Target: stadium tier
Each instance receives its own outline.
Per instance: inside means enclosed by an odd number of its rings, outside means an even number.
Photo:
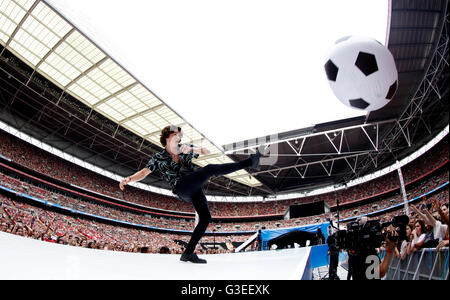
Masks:
[[[31,146],[2,131],[1,155],[5,158],[0,162],[2,231],[70,245],[125,251],[146,251],[157,253],[165,246],[173,253],[181,253],[183,242],[194,228],[194,216],[178,198],[159,195],[133,188],[125,197],[120,193],[113,192],[118,183],[56,157],[40,149]],[[254,203],[210,203],[213,219],[207,230],[208,234],[202,241],[202,245],[212,243],[238,245],[261,228],[271,229],[292,227],[325,222],[332,215],[336,216],[335,207],[336,199],[341,199],[340,219],[349,220],[362,215],[372,215],[377,218],[387,219],[405,212],[396,173],[391,173],[382,177],[346,190],[300,199]],[[403,168],[407,188],[408,200],[437,199],[442,203],[448,203],[448,146],[445,140],[423,156]],[[314,201],[324,201],[332,208],[330,213],[301,218],[287,219],[282,218],[290,206]],[[270,215],[279,216],[274,220],[264,219]],[[233,251],[235,247],[231,246],[220,251]],[[73,189],[73,185],[82,186],[84,190]],[[88,174],[90,179],[81,180]],[[207,249],[199,247],[199,252]],[[42,164],[50,167],[41,168]]]

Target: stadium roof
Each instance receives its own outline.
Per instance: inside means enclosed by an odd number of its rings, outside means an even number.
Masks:
[[[276,165],[266,167],[254,175],[275,193],[306,190],[321,186],[341,185],[390,165],[410,154],[428,141],[448,125],[448,83],[449,71],[448,60],[449,38],[448,1],[413,1],[399,0],[391,1],[388,40],[387,46],[394,56],[399,74],[399,88],[395,97],[387,106],[364,117],[319,124],[305,129],[279,134],[280,141],[272,143],[278,151],[278,160]],[[253,141],[243,141],[240,148],[233,145],[224,146],[234,158],[239,159],[239,150],[245,149]]]
[[[168,125],[172,124],[182,126],[185,138],[189,142],[209,149],[212,154],[194,162],[200,166],[233,162],[230,158],[224,155],[221,150],[206,138],[172,109],[110,57],[93,42],[44,1],[26,0],[21,1],[9,0],[3,0],[1,4],[0,17],[0,41],[6,48],[30,66],[35,71],[43,75],[63,91],[63,94],[69,94],[90,108],[102,114],[111,120],[142,138],[160,146],[159,137],[161,130]],[[260,182],[245,171],[240,171],[231,175],[239,177],[234,180],[251,187],[261,186]]]

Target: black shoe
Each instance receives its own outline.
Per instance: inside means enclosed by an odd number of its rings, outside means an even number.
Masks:
[[[191,262],[197,264],[206,264],[207,262],[206,260],[202,259],[199,258],[195,253],[189,254],[183,253],[180,259],[181,261],[186,262]]]

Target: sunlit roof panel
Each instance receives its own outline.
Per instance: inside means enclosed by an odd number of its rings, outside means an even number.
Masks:
[[[9,39],[9,35],[5,34],[0,28],[0,41],[3,45],[6,44]],[[0,19],[0,26],[2,26],[1,22],[3,21]],[[1,18],[1,15],[0,17]]]
[[[158,99],[150,92],[141,85],[136,85],[138,86],[133,87],[129,92],[139,99],[149,107],[154,107],[163,103]]]
[[[13,40],[10,44],[11,49],[12,49],[29,63],[30,65],[35,66],[38,64],[41,59],[30,51],[27,48]]]
[[[163,104],[162,103],[162,102],[156,98],[148,98],[147,100],[143,99],[142,98],[142,103],[143,103],[149,108],[155,108]]]
[[[60,46],[55,49],[53,55],[58,55],[62,64],[67,64],[78,70],[78,75],[84,72],[91,67],[92,67],[93,63],[84,56],[82,55],[67,43],[63,42]]]
[[[23,9],[25,10],[29,10],[32,6],[34,4],[35,0],[15,0],[13,1],[4,1],[7,2],[14,2],[18,5]]]
[[[112,111],[107,115],[111,116],[109,117],[116,121],[120,119],[121,117],[122,119],[122,115],[116,111],[112,110],[114,111]]]
[[[87,101],[92,105],[94,105],[110,96],[113,93],[119,90],[121,88],[113,80],[104,73],[97,68],[95,68],[89,72],[86,76],[83,76],[77,80],[76,85],[80,86],[83,89],[92,96],[90,101]]]
[[[127,128],[129,128],[136,132],[140,135],[144,136],[148,133],[148,129],[144,126],[141,126],[143,125],[132,121],[129,121],[124,124],[124,126]]]
[[[13,33],[18,23],[22,20],[26,13],[27,12],[12,1],[0,1],[0,38],[5,45],[7,43],[10,37]]]
[[[49,55],[46,61],[41,64],[39,68],[42,72],[52,77],[61,87],[65,87],[71,82],[78,76],[80,75],[80,71],[76,69],[71,65],[66,63],[59,55],[53,53]]]
[[[221,151],[211,143],[209,141],[205,140],[203,140],[202,144],[197,146],[201,146],[205,147],[210,150],[212,155],[216,155],[221,153]]]
[[[94,88],[90,89],[88,84],[84,85],[83,83],[88,80],[86,78],[82,78],[79,83],[72,84],[68,89],[71,92],[80,99],[82,99],[83,102],[87,102],[88,104],[93,105],[99,102],[101,100],[97,97],[91,92],[95,92]]]
[[[50,65],[45,62],[43,62],[39,68],[42,72],[50,76],[62,87],[66,86],[67,85],[71,82],[71,79],[66,76],[67,73],[58,70],[54,68]]]
[[[0,4],[0,10],[4,16],[5,16],[13,21],[17,24],[22,20],[26,13],[29,8],[30,8],[34,1],[1,1]]]
[[[147,130],[139,126],[133,126],[134,130],[138,133],[136,134],[143,135],[145,136],[147,132]]]
[[[144,128],[148,129],[146,135],[150,134],[150,133],[159,131],[160,129],[160,127],[159,127],[152,122],[153,121],[148,118],[143,116],[141,116],[134,119],[132,120],[137,124],[138,124]]]
[[[166,124],[180,124],[184,123],[183,119],[182,119],[172,111],[166,106],[165,106],[156,110],[156,112],[165,122],[166,120]]]
[[[202,137],[198,132],[190,126],[183,126],[183,133],[184,137],[190,141],[195,142],[195,141],[199,141]]]
[[[138,133],[144,136],[148,133],[148,130],[145,128],[138,126],[136,126]]]
[[[38,40],[36,39],[27,32],[21,29],[17,33],[14,38],[15,45],[19,44],[22,47],[16,47],[11,44],[12,48],[20,53],[20,54],[25,53],[30,53],[40,61],[49,51],[51,49],[47,47]],[[22,48],[25,50],[18,50]]]
[[[30,35],[37,41],[42,44],[47,46],[47,48],[51,48],[51,46],[56,44],[60,39],[58,36],[37,20],[33,17],[28,17],[22,26],[22,29]]]
[[[148,109],[148,106],[146,105],[139,99],[132,94],[127,91],[116,96],[117,100],[125,104],[129,107],[132,108],[136,115]],[[132,116],[133,115],[128,115],[127,118]]]
[[[112,60],[108,60],[98,68],[103,71],[109,77],[115,82],[121,86],[122,88],[130,85],[134,83],[135,81],[132,77],[114,62]]]
[[[13,40],[10,45],[13,50],[23,57],[34,66],[38,64],[60,40],[61,38],[40,21],[46,21],[40,19],[44,14],[47,19],[49,18],[60,25],[58,29],[60,34],[66,34],[70,29],[69,25],[42,3],[40,3],[34,10],[37,16],[37,18],[30,16],[24,20],[21,28],[17,32],[13,38]]]
[[[64,37],[72,28],[64,19],[55,13],[52,9],[42,2],[41,1],[31,13],[32,17],[37,19],[40,23],[45,24],[46,29],[51,31],[60,38]],[[27,18],[30,19],[32,18]]]
[[[128,118],[134,115],[136,115],[136,111],[129,106],[125,103],[116,98],[113,98],[104,104],[112,108],[121,114],[121,118],[116,119],[118,120],[123,120]],[[102,105],[98,107],[101,111],[103,106],[103,105]]]
[[[160,117],[157,113],[152,111],[144,115],[144,119],[145,118],[149,120],[153,123],[159,127],[157,128],[164,128],[164,124],[167,124],[165,120]]]
[[[78,83],[81,84],[87,84],[89,89],[94,89],[91,94],[96,95],[96,97],[100,100],[98,101],[102,100],[121,89],[121,86],[110,77],[98,68],[95,68],[89,72],[86,76],[80,79]]]
[[[102,60],[106,55],[99,49],[82,35],[77,31],[75,31],[67,37],[66,41],[72,48],[78,52],[78,54],[82,56],[93,64],[95,64]]]
[[[119,120],[123,118],[123,115],[116,109],[107,104],[101,104],[97,109],[115,120]]]
[[[71,64],[67,63],[67,61],[63,58],[64,56],[59,55],[53,51],[45,61],[48,65],[50,65],[60,72],[62,73],[68,78],[74,79],[78,77],[81,73],[81,71],[76,68]]]

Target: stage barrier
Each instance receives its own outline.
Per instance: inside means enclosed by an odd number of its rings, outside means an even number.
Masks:
[[[448,262],[449,260],[449,248],[442,248],[438,253],[435,248],[431,249],[423,249],[410,255],[403,260],[397,258],[393,258],[390,264],[388,272],[383,280],[448,280],[449,268]]]

